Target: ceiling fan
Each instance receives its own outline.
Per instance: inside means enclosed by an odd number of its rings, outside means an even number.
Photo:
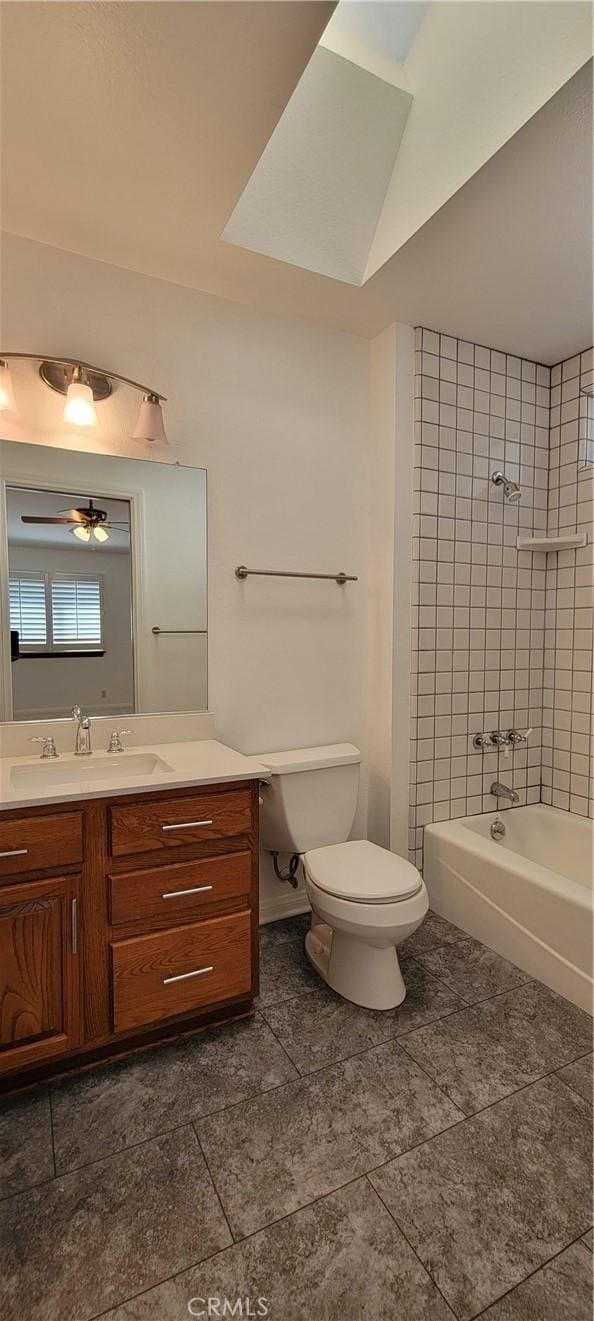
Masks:
[[[67,509],[59,512],[61,516],[39,516],[21,515],[21,521],[26,524],[57,525],[72,525],[71,530],[73,535],[81,541],[88,543],[93,539],[101,544],[109,539],[110,531],[129,533],[129,524],[124,522],[108,522],[107,512],[94,506],[93,500],[89,498],[89,504],[85,507]]]

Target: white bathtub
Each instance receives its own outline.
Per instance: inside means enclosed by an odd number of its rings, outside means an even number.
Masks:
[[[428,825],[425,831],[424,877],[433,909],[582,1008],[592,1013],[592,947],[594,822],[545,805],[534,805]],[[506,826],[505,838],[492,840],[489,828],[498,816]]]

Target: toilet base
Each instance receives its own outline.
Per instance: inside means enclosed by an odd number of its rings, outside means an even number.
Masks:
[[[395,945],[377,946],[336,930],[314,918],[311,929],[305,936],[305,949],[310,962],[325,982],[344,998],[363,1007],[379,1010],[393,1009],[403,1002],[406,992]]]

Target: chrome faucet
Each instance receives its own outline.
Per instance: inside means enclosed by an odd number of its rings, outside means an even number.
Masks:
[[[513,805],[517,804],[520,802],[518,793],[514,789],[510,788],[499,782],[493,782],[490,787],[490,793],[498,799],[501,798],[508,800]]]
[[[84,756],[92,755],[91,738],[91,721],[89,717],[83,717],[81,709],[77,704],[72,709],[72,714],[73,718],[76,722],[75,741],[75,755]]]

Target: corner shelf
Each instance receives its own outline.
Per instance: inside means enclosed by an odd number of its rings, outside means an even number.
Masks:
[[[548,553],[583,547],[587,544],[587,532],[546,537],[518,537],[516,543],[516,549],[531,552],[541,552]]]

